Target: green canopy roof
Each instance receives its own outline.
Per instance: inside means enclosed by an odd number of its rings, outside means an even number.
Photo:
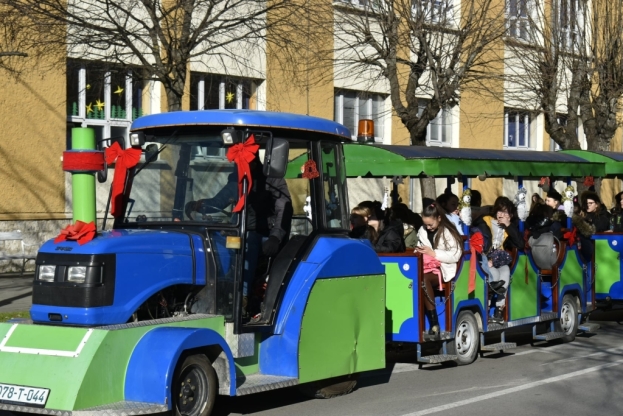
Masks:
[[[541,177],[545,176],[564,177],[600,176],[605,173],[603,163],[595,162],[570,154],[559,152],[474,149],[437,147],[378,145],[344,144],[344,150],[348,177],[366,176],[371,177],[394,176],[455,176],[460,175],[473,177],[485,174],[494,177]]]
[[[623,153],[618,152],[600,151],[571,150],[560,151],[562,153],[579,157],[588,161],[596,163],[603,163],[606,177],[623,176]],[[593,175],[596,176],[603,176],[601,175]]]

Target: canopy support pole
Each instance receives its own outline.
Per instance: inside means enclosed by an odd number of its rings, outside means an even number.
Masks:
[[[522,176],[518,176],[517,178],[517,182],[518,190],[522,188],[523,188],[524,184],[523,183],[523,178]],[[524,221],[520,220],[519,221],[519,231],[522,233],[524,233],[525,226]],[[526,203],[527,205],[527,200]]]

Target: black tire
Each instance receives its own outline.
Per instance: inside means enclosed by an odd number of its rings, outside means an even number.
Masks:
[[[328,399],[345,395],[350,393],[355,389],[359,375],[357,374],[353,374],[344,376],[323,380],[302,384],[298,386],[300,392],[308,397],[318,399]]]
[[[173,378],[172,399],[174,411],[176,416],[209,416],[212,412],[216,397],[218,386],[216,374],[208,358],[204,355],[199,354],[197,355],[182,356],[181,362],[177,367]]]
[[[562,343],[566,343],[574,341],[577,333],[579,323],[578,320],[578,307],[576,298],[570,294],[566,294],[563,298],[561,305],[560,318],[556,325],[557,331],[564,332],[565,336],[561,338]]]
[[[471,311],[461,311],[457,317],[454,338],[447,346],[448,354],[456,355],[458,357],[455,361],[457,365],[468,365],[475,361],[477,357],[479,349],[479,331],[476,318]]]

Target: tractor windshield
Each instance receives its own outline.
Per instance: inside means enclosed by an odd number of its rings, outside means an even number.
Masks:
[[[227,160],[226,155],[227,149],[219,135],[208,135],[190,134],[173,137],[156,137],[152,143],[147,144],[144,156],[149,162],[138,166],[140,170],[134,177],[125,219],[130,222],[154,222],[165,221],[186,222],[191,221],[233,226],[237,225],[237,216],[232,211],[238,199],[237,174],[236,166]]]

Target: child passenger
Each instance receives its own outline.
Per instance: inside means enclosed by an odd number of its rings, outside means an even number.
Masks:
[[[430,326],[429,335],[439,335],[440,330],[437,311],[433,302],[434,296],[433,288],[440,288],[441,278],[445,282],[451,281],[455,277],[457,269],[457,263],[462,255],[462,239],[454,225],[448,219],[444,210],[435,203],[425,207],[422,213],[423,226],[417,231],[420,245],[416,247],[415,252],[422,254],[425,270],[423,277],[426,292],[424,298],[426,313]],[[426,269],[433,270],[426,273]]]
[[[506,300],[505,291],[507,291],[510,280],[510,255],[505,254],[505,249],[518,248],[523,248],[523,240],[519,230],[515,205],[506,197],[498,197],[495,202],[490,215],[482,218],[483,219],[474,225],[482,232],[487,246],[483,248],[487,254],[488,263],[490,275],[493,282],[502,282],[502,284],[497,283],[496,288],[502,287],[505,289],[504,293],[498,293],[497,301],[493,318],[493,322],[504,323],[504,316],[503,312],[506,305]]]

